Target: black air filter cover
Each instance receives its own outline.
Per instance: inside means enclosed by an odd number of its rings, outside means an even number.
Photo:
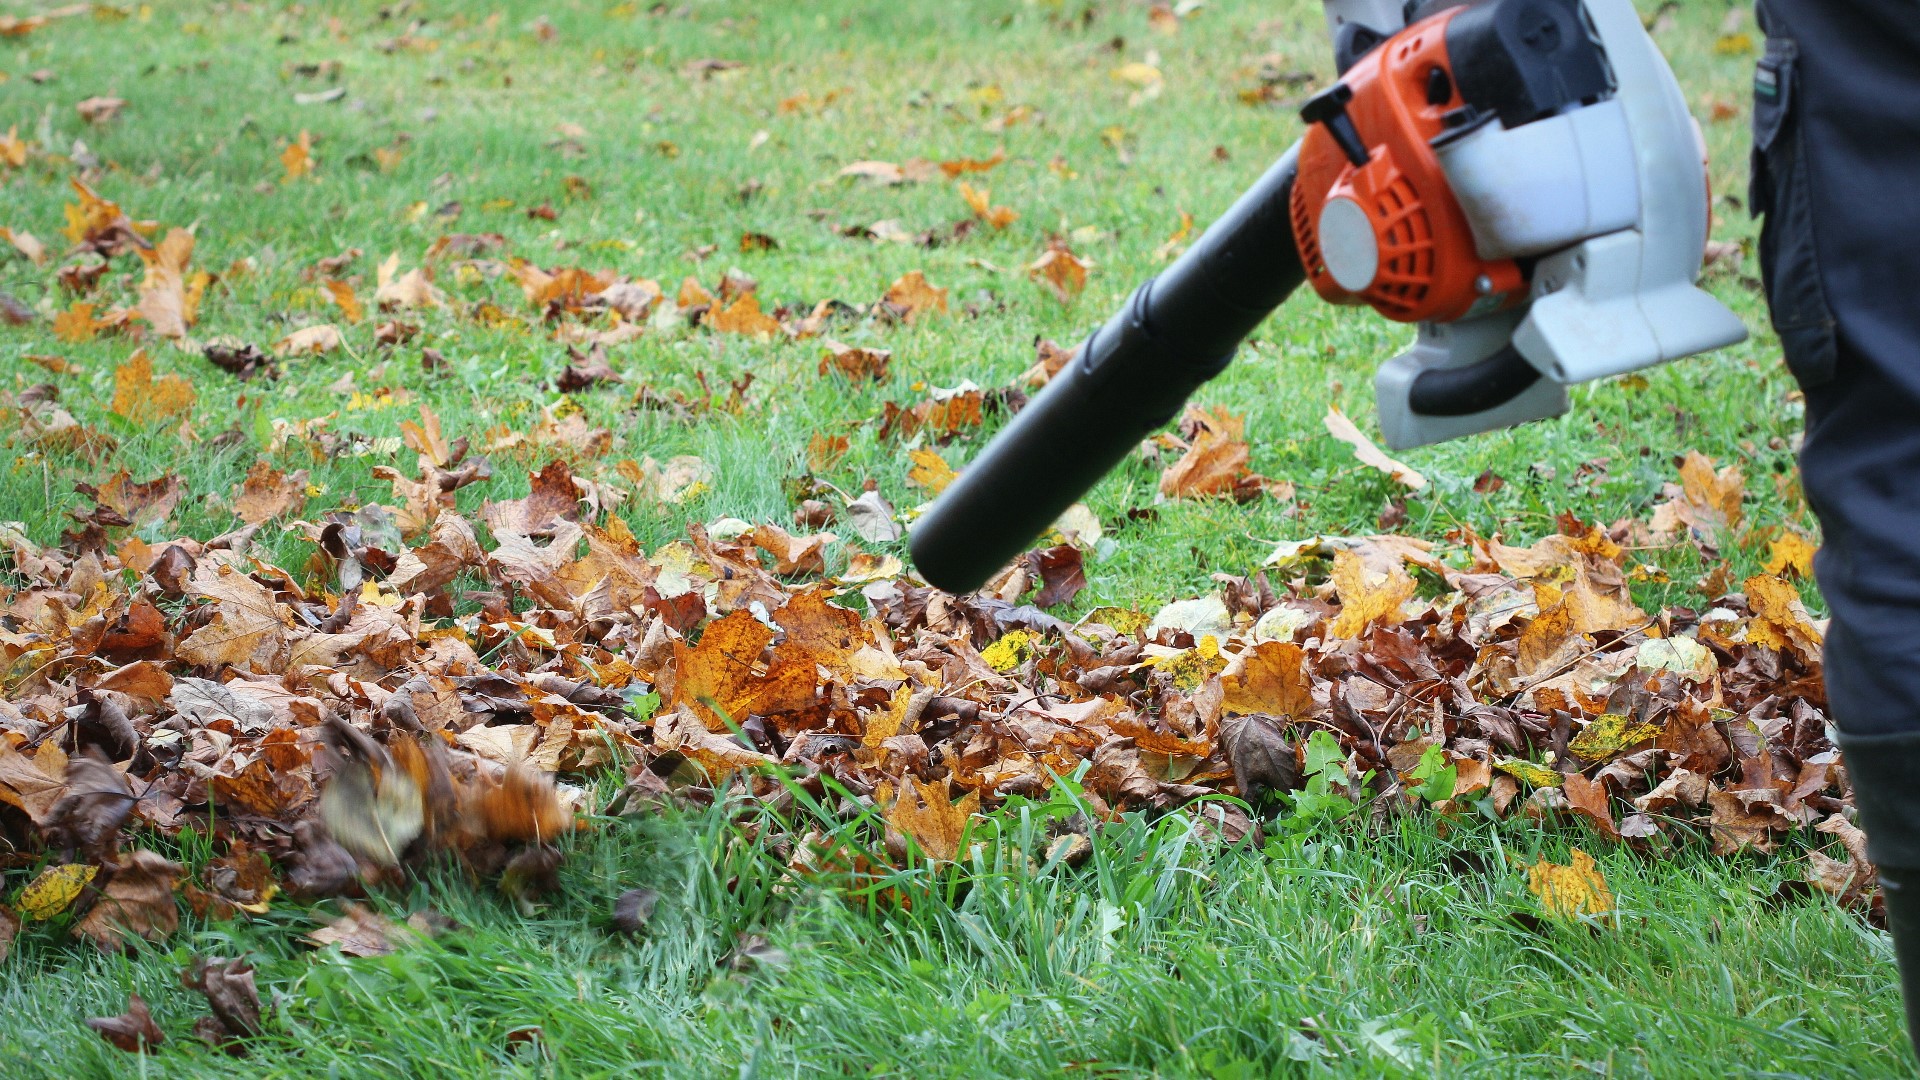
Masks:
[[[1492,0],[1472,5],[1455,16],[1447,27],[1447,44],[1455,82],[1464,101],[1484,111],[1493,111],[1505,127],[1512,128],[1557,114],[1570,105],[1590,104],[1611,97],[1617,85],[1602,44],[1580,0]]]

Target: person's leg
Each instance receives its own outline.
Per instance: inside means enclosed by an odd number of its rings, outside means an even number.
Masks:
[[[1760,0],[1768,47],[1755,83],[1753,212],[1766,214],[1760,254],[1773,319],[1788,362],[1807,394],[1807,430],[1801,461],[1803,485],[1824,530],[1815,573],[1832,616],[1825,652],[1826,691],[1871,854],[1881,868],[1888,917],[1903,975],[1911,1035],[1920,1035],[1920,3],[1915,0]]]

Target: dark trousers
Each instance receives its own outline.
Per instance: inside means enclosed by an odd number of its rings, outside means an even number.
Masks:
[[[1824,661],[1827,693],[1872,854],[1882,866],[1920,870],[1920,0],[1759,0],[1767,46],[1755,83],[1753,212],[1766,215],[1759,251],[1772,317],[1790,367],[1806,393],[1806,438],[1801,460],[1803,485],[1824,532],[1815,574],[1832,614]]]

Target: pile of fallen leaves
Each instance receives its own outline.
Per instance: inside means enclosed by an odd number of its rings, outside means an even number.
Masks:
[[[25,920],[69,916],[73,933],[108,949],[174,932],[182,903],[204,918],[247,917],[285,892],[304,897],[355,895],[431,857],[452,855],[525,901],[553,879],[560,835],[597,810],[583,782],[617,769],[628,778],[615,812],[730,793],[781,801],[799,790],[888,822],[887,851],[950,860],[963,855],[971,815],[1073,778],[1097,817],[1172,812],[1215,792],[1237,795],[1258,815],[1315,775],[1374,816],[1410,805],[1583,819],[1605,838],[1643,845],[1700,832],[1721,852],[1770,849],[1795,830],[1815,828],[1844,842],[1845,862],[1811,852],[1810,883],[1856,903],[1870,881],[1822,708],[1819,633],[1787,578],[1756,575],[1703,611],[1636,607],[1621,544],[1640,522],[1605,530],[1576,522],[1526,548],[1459,533],[1448,550],[1408,537],[1321,538],[1280,547],[1261,574],[1217,577],[1217,592],[1148,612],[1098,608],[1071,625],[1046,611],[1084,586],[1090,514],[970,597],[919,585],[891,556],[857,553],[829,573],[831,536],[727,519],[647,552],[556,463],[541,470],[527,499],[485,504],[482,529],[446,505],[425,504],[410,545],[377,505],[289,526],[313,546],[298,571],[267,562],[256,525],[215,539],[150,542],[98,520],[53,549],[1,531],[9,581],[0,639],[9,692],[0,706],[0,835],[8,867],[46,866],[0,915],[0,944]],[[1711,467],[1689,461],[1690,478],[1651,525],[1677,528],[1717,504]],[[189,827],[213,838],[219,855],[194,875],[139,843]],[[1239,803],[1206,800],[1204,827],[1232,841],[1261,827]],[[788,844],[797,874],[835,863],[815,843]],[[422,486],[447,473],[447,458],[421,454]],[[361,941],[357,922],[318,940]]]

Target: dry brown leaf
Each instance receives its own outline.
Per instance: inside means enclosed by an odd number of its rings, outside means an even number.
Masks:
[[[305,939],[318,948],[336,944],[343,955],[359,957],[372,957],[388,955],[412,943],[417,935],[407,925],[395,922],[365,906],[356,904],[348,907],[347,913],[332,923],[307,934]]]
[[[174,892],[184,868],[151,851],[140,849],[129,852],[122,863],[107,868],[111,875],[96,902],[72,928],[72,934],[92,939],[103,951],[119,952],[132,937],[156,942],[169,936],[178,926],[179,914]]]
[[[1649,527],[1655,534],[1666,535],[1689,529],[1709,541],[1737,529],[1743,520],[1744,475],[1737,465],[1731,464],[1716,470],[1713,460],[1694,450],[1687,454],[1680,467],[1681,485],[1676,489],[1669,485],[1670,499],[1656,508]]]
[[[284,475],[265,459],[260,459],[252,466],[243,482],[233,492],[232,503],[235,514],[248,524],[259,524],[297,512],[306,501],[309,472],[303,469]]]
[[[1183,456],[1162,472],[1158,488],[1162,496],[1175,499],[1238,494],[1243,480],[1247,477],[1251,450],[1244,438],[1244,420],[1221,407],[1208,411],[1189,405],[1186,422],[1197,430],[1191,444]]]
[[[1263,642],[1238,654],[1220,675],[1223,694],[1221,705],[1228,713],[1263,714],[1289,718],[1305,717],[1313,711],[1310,683],[1303,669],[1304,651],[1291,642]]]
[[[926,784],[913,777],[907,777],[907,788],[900,790],[887,812],[888,824],[913,840],[926,855],[938,862],[950,862],[958,856],[969,824],[980,805],[979,793],[970,791],[957,802],[953,801],[948,780],[944,778],[932,784]],[[883,802],[890,793],[892,785],[884,785],[876,795]]]
[[[274,355],[285,357],[294,357],[323,354],[343,347],[343,337],[338,328],[329,324],[319,324],[297,330],[280,339],[273,347]]]
[[[1026,268],[1027,275],[1063,305],[1071,304],[1085,288],[1091,267],[1060,242],[1050,244],[1045,252]]]
[[[943,314],[948,311],[948,290],[931,285],[919,269],[907,273],[891,284],[881,299],[904,321],[911,324],[936,312]]]
[[[1352,446],[1357,459],[1363,464],[1381,471],[1396,482],[1414,490],[1423,489],[1428,482],[1422,474],[1387,455],[1365,435],[1335,404],[1330,406],[1323,421],[1329,433],[1337,439]]]
[[[166,1042],[165,1037],[153,1020],[147,1005],[138,994],[130,994],[127,1011],[120,1016],[88,1018],[85,1023],[110,1044],[123,1051],[131,1053],[144,1053]]]

